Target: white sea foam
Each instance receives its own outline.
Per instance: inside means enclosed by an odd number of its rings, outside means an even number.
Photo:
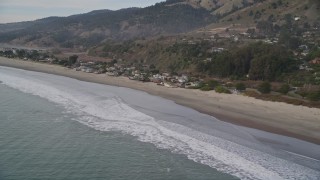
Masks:
[[[65,107],[67,111],[77,115],[77,121],[100,131],[120,131],[137,137],[141,141],[155,144],[159,148],[168,149],[175,153],[184,154],[190,159],[236,176],[242,179],[268,179],[272,180],[281,179],[319,179],[320,172],[268,154],[231,142],[220,137],[215,137],[175,123],[153,118],[134,109],[122,101],[120,97],[108,92],[103,96],[95,93],[95,89],[90,89],[87,84],[76,80],[39,73],[17,70],[13,70],[9,68],[2,68],[0,71],[0,79],[6,85],[26,93],[36,95]]]

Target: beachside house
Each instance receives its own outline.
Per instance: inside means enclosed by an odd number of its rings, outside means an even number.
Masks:
[[[158,84],[159,83],[163,82],[164,81],[164,77],[159,74],[155,74],[157,75],[152,75],[152,77],[150,79],[151,81]]]
[[[186,83],[188,81],[186,79],[179,77],[178,80],[179,83]]]

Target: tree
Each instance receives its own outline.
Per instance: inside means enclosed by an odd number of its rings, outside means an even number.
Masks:
[[[288,44],[289,48],[293,49],[297,49],[301,43],[301,40],[297,37],[291,37],[290,39],[289,37]]]
[[[275,18],[273,14],[271,14],[268,18],[269,23],[270,22],[274,22],[275,20]]]
[[[17,50],[17,54],[19,58],[22,58],[26,56],[26,51],[22,49],[23,50]]]
[[[274,24],[274,25],[273,29],[275,33],[276,33],[280,32],[281,28],[278,24]]]
[[[267,61],[265,56],[263,57],[256,57],[251,60],[249,75],[250,79],[257,80],[263,80],[265,79],[264,75],[265,75],[264,71],[266,70],[265,66],[266,62]]]
[[[275,3],[272,3],[271,5],[273,9],[277,9],[278,6],[277,3],[273,2]]]
[[[40,55],[38,51],[37,50],[33,50],[29,56],[29,58],[34,60],[38,59],[38,58]]]
[[[286,14],[284,17],[286,24],[290,29],[292,26],[292,22],[293,18],[291,14]]]
[[[271,92],[271,84],[268,82],[264,82],[260,84],[259,83],[258,90],[258,91],[264,94],[267,94]]]
[[[5,57],[13,57],[14,55],[13,51],[11,50],[5,50],[7,51],[3,51],[5,52],[3,53]]]
[[[112,66],[117,63],[117,60],[115,59],[113,59],[110,63]]]
[[[254,16],[254,19],[260,19],[262,15],[262,14],[259,10],[257,11],[256,12]]]
[[[150,69],[156,69],[156,66],[153,64],[151,64],[150,67]]]
[[[303,25],[304,28],[306,29],[310,29],[311,27],[309,23],[307,22],[306,21]]]
[[[211,57],[212,61],[208,62],[198,61],[197,64],[197,70],[202,73],[208,73],[208,75],[212,75],[218,77],[232,77],[239,78],[246,77],[249,73],[249,78],[252,80],[266,80],[271,81],[278,80],[285,73],[289,73],[297,69],[297,61],[294,60],[292,53],[285,48],[281,46],[277,45],[272,45],[260,42],[241,47],[234,48],[232,51],[225,51],[218,53],[214,53]]]
[[[255,15],[254,14],[252,10],[251,10],[248,15],[251,16]]]
[[[253,58],[250,63],[250,68],[249,73],[250,79],[255,80],[263,80],[274,81],[284,73],[290,72],[296,69],[296,61],[293,60],[292,55],[288,50],[283,47],[274,45],[265,44],[261,43],[262,44],[257,44],[256,43],[254,47],[251,47],[253,52]]]
[[[255,29],[253,28],[248,28],[247,31],[247,33],[251,35],[255,34]]]
[[[314,48],[313,47],[307,57],[308,60],[313,60],[315,58],[320,57],[320,49],[317,47]]]

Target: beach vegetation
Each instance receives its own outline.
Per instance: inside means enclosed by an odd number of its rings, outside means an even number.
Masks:
[[[220,84],[219,83],[219,82],[215,80],[210,80],[207,82],[207,86],[213,89]]]
[[[319,91],[311,92],[307,94],[307,99],[311,101],[320,101],[320,89]]]
[[[320,108],[320,103],[319,103],[315,101],[307,101],[303,99],[298,99],[290,97],[278,95],[266,94],[260,94],[254,91],[246,91],[245,94],[246,96],[253,97],[257,99],[259,99],[267,101],[280,102],[284,102],[289,104],[298,105],[298,106],[300,105],[309,107],[313,107]]]
[[[210,80],[209,80],[202,84],[204,85],[199,89],[203,91],[208,91],[216,89],[214,88],[219,85],[219,82],[213,79],[212,79]]]
[[[200,89],[204,87],[205,86],[207,85],[202,81],[200,81],[195,87],[195,89]]]
[[[220,93],[231,94],[231,91],[226,88],[222,86],[218,86],[215,88],[215,92]]]
[[[19,50],[15,50],[17,51],[17,56],[22,59],[23,58],[25,57],[27,53],[25,53],[27,52],[23,49]]]
[[[199,89],[202,91],[209,91],[213,90],[213,88],[207,85],[204,86]]]
[[[283,94],[287,94],[290,90],[290,85],[288,84],[283,84],[278,91],[279,92]]]
[[[61,60],[60,61],[59,59],[58,64],[64,66],[68,66],[69,62],[68,60],[64,59]]]
[[[240,82],[241,83],[237,83],[236,86],[236,90],[241,91],[247,90],[246,89],[246,85],[245,84]]]
[[[40,54],[37,50],[33,50],[29,52],[27,56],[29,59],[36,60],[39,58]]]
[[[68,64],[71,65],[75,64],[77,62],[78,56],[76,55],[71,55],[73,56],[69,56],[68,60]]]
[[[258,91],[263,94],[267,94],[271,92],[271,84],[268,82],[263,82],[261,83],[260,83],[258,87]]]
[[[6,51],[1,51],[0,54],[1,52],[1,56],[8,57],[9,58],[13,58],[14,56],[14,55],[13,51],[9,50],[4,50]]]
[[[235,86],[232,82],[228,82],[225,84],[225,87],[230,88],[236,87]]]

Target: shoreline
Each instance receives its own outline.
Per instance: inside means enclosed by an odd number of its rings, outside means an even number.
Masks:
[[[159,96],[173,101],[178,104],[194,109],[202,113],[210,115],[220,120],[234,124],[273,133],[295,138],[320,145],[320,109],[292,105],[279,102],[272,102],[260,100],[240,95],[218,94],[213,91],[205,92],[198,90],[175,88],[169,88],[157,85],[153,83],[146,83],[130,80],[125,77],[111,77],[104,74],[91,74],[66,68],[61,66],[11,59],[0,57],[0,66],[4,66],[27,70],[53,74],[73,78],[78,80],[102,84],[124,87],[133,89],[143,91],[152,95]]]

